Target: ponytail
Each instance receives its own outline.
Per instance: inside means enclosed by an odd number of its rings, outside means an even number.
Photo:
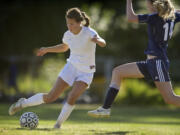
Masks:
[[[89,27],[90,23],[90,19],[88,15],[87,17],[87,14],[85,12],[81,12],[82,15],[86,23],[85,22],[84,26]]]

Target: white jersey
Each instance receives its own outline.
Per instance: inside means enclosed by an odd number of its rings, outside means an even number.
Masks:
[[[96,43],[92,42],[91,40],[96,34],[98,38],[99,37],[96,31],[91,28],[83,26],[80,32],[76,35],[70,32],[69,30],[64,33],[63,42],[64,43],[68,45],[70,49],[70,57],[66,60],[75,66],[78,69],[83,72],[91,73],[95,72],[95,59]]]

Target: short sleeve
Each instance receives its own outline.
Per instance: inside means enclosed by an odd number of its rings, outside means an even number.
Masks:
[[[149,17],[149,15],[147,14],[140,14],[142,15],[138,15],[139,24],[140,23],[148,23]]]
[[[63,36],[62,42],[67,45],[68,45],[68,35],[66,31]]]
[[[175,20],[176,24],[178,22],[180,22],[180,12],[176,12],[175,14],[176,18]]]
[[[90,38],[94,38],[92,37],[97,36],[99,38],[100,37],[96,31],[94,29],[90,28]]]

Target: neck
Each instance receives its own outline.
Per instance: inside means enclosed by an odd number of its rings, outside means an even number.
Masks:
[[[73,34],[77,35],[78,34],[79,34],[82,29],[82,27],[81,25],[78,29],[73,32]]]

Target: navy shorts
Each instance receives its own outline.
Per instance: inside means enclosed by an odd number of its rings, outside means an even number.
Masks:
[[[161,82],[166,82],[170,81],[169,70],[169,62],[168,60],[164,60],[157,58],[153,59],[148,59],[145,61],[143,61],[137,62],[137,65],[142,74],[144,75],[145,79],[150,79],[154,81]]]

